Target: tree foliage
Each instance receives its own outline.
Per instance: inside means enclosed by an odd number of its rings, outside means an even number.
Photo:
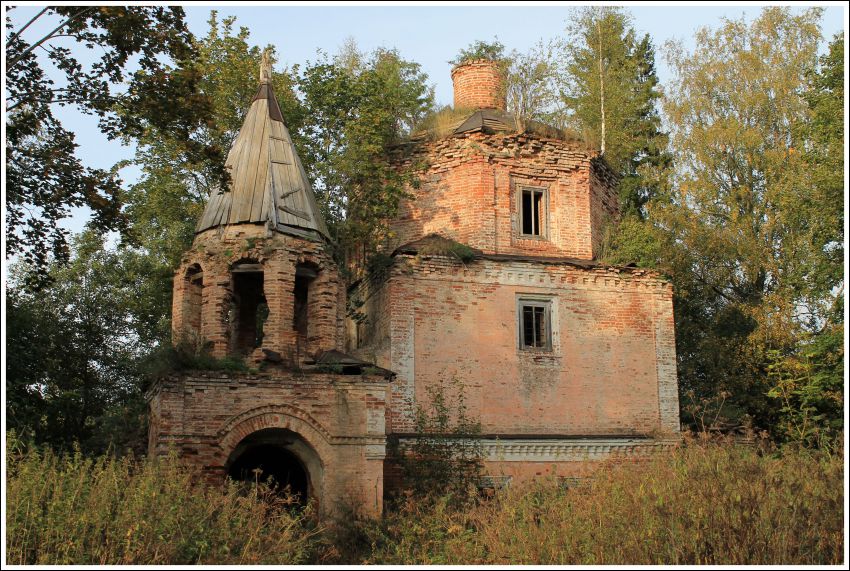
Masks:
[[[68,258],[67,231],[59,225],[73,207],[87,206],[93,212],[92,227],[101,230],[121,230],[126,226],[117,172],[87,167],[74,153],[77,146],[73,133],[65,128],[54,112],[56,106],[68,106],[97,118],[100,130],[111,140],[137,137],[149,128],[171,133],[192,156],[220,156],[219,150],[191,142],[188,135],[209,119],[209,101],[197,92],[197,71],[192,64],[195,56],[181,7],[92,7],[64,6],[45,8],[32,19],[53,18],[61,24],[39,40],[25,41],[27,24],[16,31],[8,25],[6,61],[7,113],[6,168],[7,198],[7,255],[21,255],[34,270],[29,276],[35,286],[45,281],[50,258],[65,262]],[[92,64],[86,65],[77,54],[97,48]],[[60,84],[47,74],[45,64],[55,67],[64,81]],[[168,67],[163,61],[176,62],[176,67]],[[40,50],[46,53],[46,59],[37,57]]]
[[[143,257],[105,249],[101,238],[91,231],[74,238],[72,259],[68,265],[52,264],[48,267],[49,282],[38,293],[23,287],[28,273],[35,270],[23,264],[16,265],[6,296],[7,356],[6,383],[6,409],[7,427],[38,442],[65,449],[78,441],[87,451],[102,451],[109,445],[138,445],[145,440],[141,432],[144,407],[140,390],[139,360],[150,340],[145,332],[157,329],[145,321],[145,312],[140,310],[147,302],[146,280],[149,269]]]
[[[556,47],[553,42],[545,43],[541,41],[525,53],[513,51],[507,60],[506,79],[506,102],[508,112],[512,114],[520,131],[524,131],[529,121],[536,121],[556,126],[559,110],[559,99],[557,90],[558,68],[556,57]]]
[[[677,167],[671,192],[651,208],[656,225],[665,232],[662,261],[677,285],[677,344],[681,388],[701,395],[730,393],[728,412],[733,416],[748,416],[758,427],[776,427],[783,413],[767,395],[776,390],[777,356],[786,356],[797,362],[818,347],[806,339],[821,329],[836,303],[841,271],[825,270],[835,245],[836,229],[844,226],[841,211],[835,207],[834,176],[829,191],[811,173],[824,166],[825,157],[805,150],[818,146],[812,135],[809,103],[818,99],[808,87],[808,78],[816,63],[820,10],[814,8],[798,14],[782,8],[767,8],[749,26],[744,20],[725,20],[717,30],[702,29],[696,36],[696,47],[691,53],[673,45],[669,56],[676,75],[664,105],[670,122]]]
[[[483,450],[479,440],[481,432],[480,422],[471,416],[467,407],[465,386],[461,380],[454,378],[447,380],[441,379],[426,388],[427,400],[412,403],[414,426],[414,435],[409,446],[399,447],[392,451],[393,461],[399,464],[406,489],[414,498],[432,502],[447,496],[454,502],[463,503],[474,494],[483,473]]]
[[[468,61],[484,59],[494,61],[500,61],[506,59],[505,46],[496,38],[491,42],[480,40],[473,41],[470,45],[465,48],[461,49],[455,59],[449,62],[454,66],[459,65]]]
[[[658,190],[657,172],[671,167],[671,160],[667,150],[667,137],[662,131],[657,106],[660,95],[656,73],[654,48],[648,34],[639,39],[631,25],[631,17],[620,8],[599,6],[574,9],[563,45],[564,65],[560,87],[566,114],[560,121],[583,133],[587,140],[598,145],[607,162],[622,178],[619,187],[621,213],[625,215],[644,216],[644,206]]]
[[[341,259],[361,259],[372,254],[387,238],[387,220],[396,214],[400,199],[405,196],[405,187],[413,182],[409,174],[394,169],[387,159],[392,148],[433,107],[433,91],[419,65],[405,60],[395,50],[379,49],[368,55],[361,53],[351,41],[334,59],[320,53],[318,60],[306,64],[300,75],[298,86],[303,97],[304,113],[303,139],[305,163],[330,230],[340,248]]]

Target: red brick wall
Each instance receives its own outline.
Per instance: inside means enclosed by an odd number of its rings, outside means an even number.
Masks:
[[[361,338],[359,352],[376,358],[379,364],[396,372],[387,424],[390,433],[411,431],[408,414],[410,398],[424,399],[427,387],[441,379],[458,378],[465,383],[470,411],[480,419],[485,433],[509,435],[635,435],[678,430],[678,417],[671,286],[649,271],[635,270],[624,272],[606,268],[584,269],[570,265],[478,260],[465,264],[447,259],[401,256],[389,280],[373,290],[390,303],[369,305],[375,322],[389,325],[374,329],[376,343]],[[540,294],[552,298],[552,352],[518,350],[517,295]],[[360,295],[369,298],[370,290],[364,285]]]
[[[398,246],[431,233],[438,233],[489,253],[523,254],[591,259],[598,253],[606,222],[616,220],[619,213],[611,174],[600,160],[594,160],[595,152],[586,150],[576,143],[525,135],[490,135],[472,133],[467,135],[418,144],[395,157],[401,169],[427,165],[417,171],[420,181],[419,189],[411,189],[414,199],[401,202],[399,216],[390,224],[395,236],[393,245]],[[543,236],[532,238],[522,236],[518,194],[524,187],[544,188],[547,193],[547,210]]]
[[[466,62],[453,68],[451,73],[454,91],[454,108],[463,108],[480,109],[484,108],[506,110],[506,94],[502,74],[498,63],[490,60],[480,59]]]
[[[271,350],[296,363],[320,350],[332,349],[342,346],[345,305],[345,288],[339,278],[336,265],[322,243],[274,232],[270,234],[263,225],[242,224],[208,230],[198,235],[175,274],[172,323],[175,342],[190,332],[188,302],[193,293],[185,276],[189,268],[200,266],[203,276],[200,340],[212,343],[212,355],[222,357],[233,351],[233,335],[229,316],[233,290],[231,266],[240,260],[253,259],[262,266],[264,294],[270,313],[264,327],[263,345],[249,356],[249,360],[255,362],[263,358],[262,347]],[[296,265],[307,262],[318,268],[318,276],[310,285],[308,332],[306,338],[298,336],[294,330],[294,285]]]
[[[307,467],[322,513],[327,515],[344,506],[350,506],[368,515],[380,515],[382,507],[385,430],[384,422],[387,382],[376,376],[347,376],[277,371],[257,374],[212,372],[190,372],[168,376],[157,381],[148,395],[150,410],[149,454],[164,454],[170,449],[176,450],[185,461],[205,471],[212,480],[223,478],[230,454],[244,438],[266,428],[285,429],[297,435],[303,450],[315,458],[299,457]]]

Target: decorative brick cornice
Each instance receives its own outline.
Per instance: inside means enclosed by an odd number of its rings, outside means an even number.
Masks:
[[[514,439],[506,440],[488,438],[478,441],[486,461],[531,462],[597,461],[615,457],[640,457],[671,448],[679,444],[679,440],[675,438],[662,439],[612,438]],[[400,441],[402,446],[408,445],[412,439],[403,437]]]

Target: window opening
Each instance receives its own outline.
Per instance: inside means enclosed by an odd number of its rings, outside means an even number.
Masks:
[[[521,197],[521,214],[522,234],[534,236],[543,236],[543,223],[545,219],[545,189],[523,189]]]
[[[525,349],[529,348],[551,350],[551,305],[548,301],[520,300],[518,304],[519,324],[519,343],[521,348]]]
[[[195,264],[188,269],[185,276],[187,284],[185,289],[184,306],[184,319],[185,329],[195,335],[200,335],[201,331],[203,291],[203,272],[199,265]]]
[[[235,352],[239,354],[245,354],[262,345],[264,324],[268,317],[269,311],[264,292],[264,275],[262,271],[256,271],[255,264],[238,266],[234,266],[232,275],[233,279],[233,297],[235,308],[234,336],[235,340]]]

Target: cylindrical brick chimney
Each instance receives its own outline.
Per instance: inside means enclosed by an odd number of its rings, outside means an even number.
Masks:
[[[454,67],[451,72],[454,90],[454,108],[497,109],[504,111],[506,107],[506,96],[500,62],[487,59],[476,59],[463,62]]]

